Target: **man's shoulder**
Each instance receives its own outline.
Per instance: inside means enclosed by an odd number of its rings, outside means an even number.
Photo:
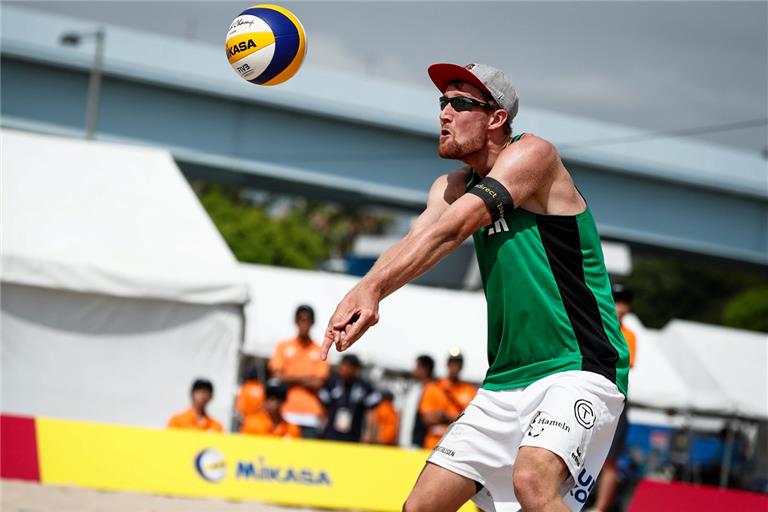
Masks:
[[[519,158],[522,154],[534,158],[549,158],[557,154],[557,150],[554,144],[547,140],[532,133],[526,132],[519,137],[515,142],[509,144],[500,152],[500,158]]]
[[[508,145],[505,149],[516,149],[535,147],[554,147],[554,144],[548,140],[532,132],[523,132],[512,138],[512,143]]]
[[[259,431],[264,430],[269,423],[271,421],[267,412],[262,410],[260,410],[255,413],[247,416],[244,421],[243,429],[247,431]]]
[[[472,173],[472,169],[466,165],[459,168],[439,176],[434,181],[432,187],[431,192],[438,193],[450,203],[461,195],[464,191],[469,178]]]
[[[366,395],[374,395],[378,397],[379,402],[381,398],[381,395],[371,382],[363,379],[358,379],[358,383],[363,390]]]
[[[463,192],[469,179],[473,172],[471,168],[467,164],[455,170],[441,176],[436,181],[442,181],[445,185],[447,189],[458,189]]]
[[[187,408],[177,413],[172,416],[173,419],[183,419],[189,417],[193,414],[193,412],[191,408]]]
[[[424,394],[438,394],[443,395],[443,386],[439,380],[435,380],[427,383],[424,387]]]
[[[169,425],[175,426],[188,423],[188,419],[191,413],[191,409],[188,408],[182,411],[172,415],[169,421]]]
[[[367,389],[373,389],[374,387],[372,383],[365,379],[361,377],[358,377],[357,382],[358,383],[363,387]]]
[[[184,417],[184,413],[178,413],[172,415],[169,420],[168,423],[169,426],[175,426],[179,424],[180,424]]]
[[[296,338],[287,338],[279,341],[276,345],[276,349],[281,351],[289,347],[294,346],[298,343],[297,342]]]
[[[268,412],[262,409],[261,409],[252,415],[249,415],[249,418],[253,418],[253,420],[257,421],[261,421],[270,420],[270,417]]]
[[[287,357],[297,354],[300,350],[309,354],[314,358],[315,356],[319,357],[321,350],[321,346],[312,339],[308,345],[303,345],[297,337],[285,339],[277,343],[276,347],[276,351],[281,352]]]
[[[325,361],[322,361],[321,356],[320,358],[321,352],[321,346],[317,343],[312,340],[308,346],[307,344],[306,350],[311,360],[321,362],[326,365],[329,364]]]

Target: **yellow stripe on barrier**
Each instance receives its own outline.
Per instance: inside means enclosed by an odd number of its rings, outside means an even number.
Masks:
[[[399,511],[427,456],[424,450],[411,451],[394,448],[319,441],[286,440],[252,436],[205,433],[177,430],[160,430],[42,418],[36,421],[42,483],[76,485],[97,489],[124,490],[182,496],[200,496],[263,501],[284,504],[360,510]],[[470,504],[461,510],[475,510]]]

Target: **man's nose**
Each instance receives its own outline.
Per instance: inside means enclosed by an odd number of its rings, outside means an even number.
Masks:
[[[451,119],[453,114],[455,113],[451,104],[449,103],[446,107],[441,110],[439,118],[441,122],[447,122]]]

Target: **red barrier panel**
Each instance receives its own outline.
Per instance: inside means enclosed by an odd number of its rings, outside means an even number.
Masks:
[[[40,481],[40,476],[36,434],[35,420],[31,418],[6,415],[0,415],[0,478]]]
[[[676,482],[659,482],[643,480],[636,489],[628,512],[663,512],[667,511],[682,512],[763,511],[768,511],[768,496],[756,493]]]

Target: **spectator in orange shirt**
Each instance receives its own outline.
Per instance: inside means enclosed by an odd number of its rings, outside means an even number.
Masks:
[[[310,338],[310,331],[314,323],[314,310],[309,306],[303,305],[296,308],[295,321],[298,332],[296,337],[282,342],[278,344],[269,363],[269,368],[273,377],[278,379],[288,386],[287,399],[282,411],[286,420],[301,427],[302,438],[319,438],[322,431],[323,408],[317,396],[329,375],[329,364],[320,358],[320,346]]]
[[[240,433],[255,435],[263,435],[287,438],[301,438],[301,430],[299,426],[286,422],[281,413],[281,409],[285,403],[287,391],[285,386],[276,380],[270,380],[267,385],[266,392],[266,399],[262,409],[257,412],[246,417]]]
[[[425,418],[429,418],[432,413],[439,410],[444,400],[443,394],[433,379],[434,369],[434,359],[427,355],[417,356],[416,365],[412,373],[412,376],[422,388],[421,394],[416,409],[416,415],[412,431],[411,442],[413,446],[420,447],[424,445],[428,427]]]
[[[437,445],[451,423],[456,420],[469,404],[477,392],[476,387],[459,379],[463,366],[463,356],[459,350],[455,348],[450,351],[447,362],[448,376],[440,380],[436,384],[443,396],[439,397],[434,393],[430,404],[425,403],[422,412],[423,420],[427,427],[427,432],[424,443],[424,448],[432,449]]]
[[[631,369],[634,365],[636,346],[636,337],[634,332],[626,327],[623,323],[624,316],[631,311],[631,305],[634,296],[631,290],[620,284],[616,284],[612,286],[612,293],[616,309],[617,315],[621,325],[621,330],[629,349],[629,364]]]
[[[198,379],[193,382],[191,389],[191,404],[190,408],[172,417],[168,424],[168,428],[194,429],[204,431],[222,432],[223,428],[221,423],[207,415],[206,409],[207,405],[213,397],[213,385],[209,380],[203,379]]]
[[[629,404],[625,403],[624,409],[620,415],[612,444],[599,476],[595,502],[591,510],[595,512],[606,512],[611,508],[618,486],[619,480],[618,461],[624,450],[626,437],[629,426],[627,415]],[[634,365],[636,346],[636,338],[634,332],[624,326],[623,321],[626,314],[630,312],[634,293],[623,285],[617,283],[612,286],[612,293],[622,333],[628,345],[629,351],[629,364],[631,369]]]
[[[257,367],[253,367],[248,370],[245,380],[239,390],[236,402],[236,408],[243,422],[249,415],[257,414],[261,409],[265,398],[265,389],[259,377],[259,373]]]
[[[397,444],[399,416],[394,406],[394,396],[391,391],[382,391],[382,401],[372,410],[370,435],[364,439],[364,442],[386,445],[393,445]]]

